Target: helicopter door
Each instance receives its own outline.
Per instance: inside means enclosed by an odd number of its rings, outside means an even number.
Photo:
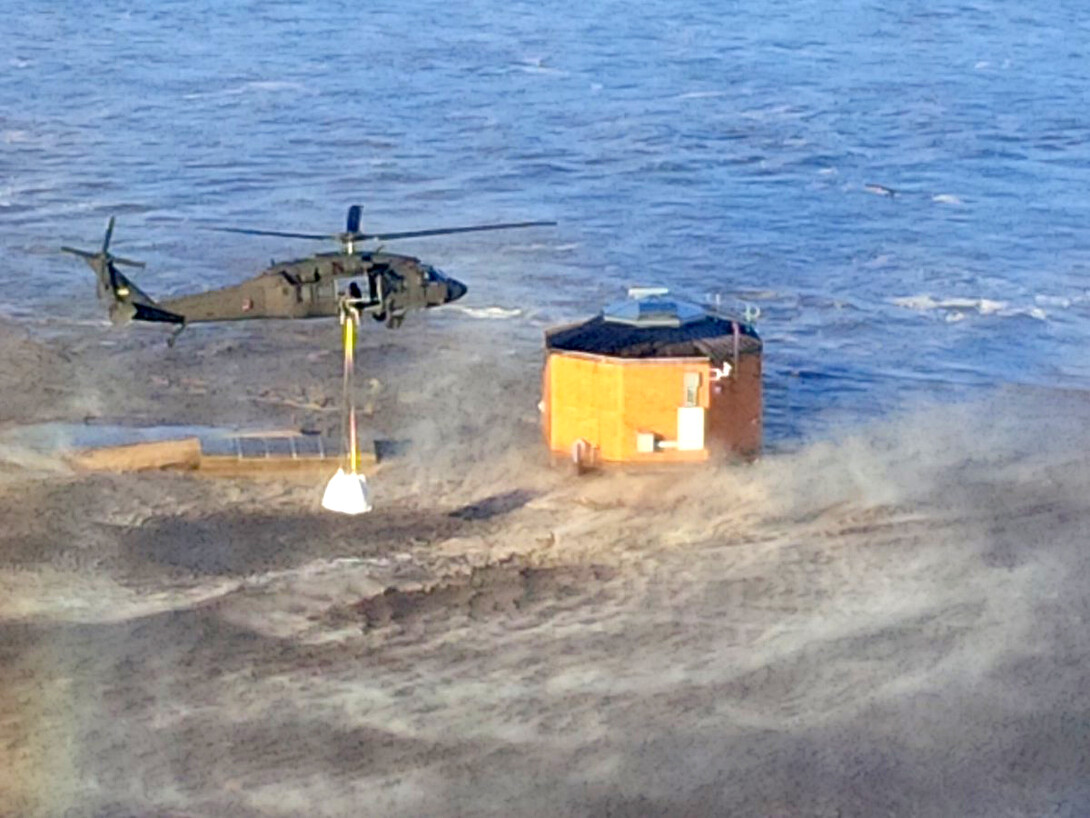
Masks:
[[[299,279],[286,270],[281,270],[280,274],[287,286],[281,286],[281,292],[285,297],[285,303],[289,300],[290,296],[294,296],[295,305],[303,303],[302,285]]]
[[[320,269],[316,268],[313,271],[313,276],[306,282],[302,288],[302,300],[309,305],[313,305],[320,297],[320,289],[322,285],[322,281]]]
[[[319,279],[305,285],[305,298],[307,315],[320,316],[334,314],[338,298],[336,282],[332,279]]]
[[[363,300],[367,291],[367,283],[363,276],[344,279],[339,279],[337,287],[336,297],[347,297],[354,300]]]

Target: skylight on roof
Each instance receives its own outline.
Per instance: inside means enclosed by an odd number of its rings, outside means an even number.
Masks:
[[[632,288],[637,292],[652,292],[609,305],[601,312],[607,321],[641,327],[678,327],[701,320],[705,315],[704,310],[696,305],[664,297],[669,292],[664,288]]]

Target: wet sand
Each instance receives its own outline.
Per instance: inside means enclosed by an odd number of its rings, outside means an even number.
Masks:
[[[1090,811],[1089,560],[1085,546],[1090,526],[1090,403],[1084,395],[1001,390],[985,404],[924,408],[744,467],[664,474],[614,474],[578,479],[545,463],[536,428],[538,341],[535,329],[439,314],[390,332],[376,326],[361,336],[360,404],[372,434],[410,444],[374,478],[376,511],[357,519],[321,512],[319,484],[204,479],[183,474],[76,475],[59,460],[10,446],[0,455],[0,810],[12,816],[567,815],[1082,815]],[[339,357],[335,324],[308,323],[189,330],[172,351],[149,332],[0,326],[0,421],[6,429],[44,420],[125,419],[142,422],[336,428]]]

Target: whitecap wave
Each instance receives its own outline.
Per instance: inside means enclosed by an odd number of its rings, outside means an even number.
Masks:
[[[211,91],[200,91],[183,95],[183,99],[202,99],[238,96],[253,92],[273,93],[278,92],[300,92],[306,89],[302,83],[290,81],[283,81],[269,80],[267,81],[250,81],[237,86]]]
[[[516,65],[514,69],[522,72],[532,74],[567,75],[569,72],[565,70],[554,68],[545,64],[544,58],[528,58],[519,61]]]
[[[1038,306],[1012,306],[1009,302],[985,298],[970,298],[960,297],[937,299],[928,294],[893,298],[888,301],[895,306],[920,312],[935,311],[945,311],[944,320],[951,323],[963,320],[969,312],[984,316],[1008,317],[1024,316],[1043,321],[1048,319],[1047,313]]]
[[[726,92],[722,91],[693,91],[680,94],[675,98],[679,100],[688,100],[714,98],[724,96]]]
[[[240,89],[244,91],[250,90],[267,91],[300,91],[304,90],[304,86],[300,83],[292,81],[254,81],[244,84]]]
[[[1074,303],[1079,300],[1061,296],[1054,296],[1038,294],[1034,298],[1035,303],[1041,307],[1061,308],[1064,309],[1068,308]]]
[[[519,308],[504,308],[495,306],[481,308],[467,307],[456,307],[454,308],[471,317],[479,319],[501,320],[505,320],[521,316],[523,311]]]
[[[892,298],[890,302],[897,306],[918,311],[939,310],[974,310],[983,315],[987,315],[999,312],[1007,308],[1007,302],[983,298],[955,298],[937,299],[927,294]]]
[[[545,243],[528,243],[530,244],[512,245],[506,249],[516,252],[538,252],[542,251],[559,252],[573,252],[581,246],[577,243],[573,243],[553,245]]]
[[[884,185],[873,183],[867,183],[862,186],[864,191],[875,195],[888,197],[891,198],[897,195],[897,191]]]

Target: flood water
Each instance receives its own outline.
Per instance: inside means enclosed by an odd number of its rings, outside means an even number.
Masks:
[[[50,322],[88,321],[100,316],[87,269],[56,250],[61,243],[96,246],[109,214],[119,216],[116,250],[150,263],[136,278],[154,295],[224,284],[257,271],[268,261],[320,249],[302,241],[238,237],[201,230],[215,224],[325,233],[340,230],[349,203],[365,204],[365,226],[390,230],[522,219],[557,219],[559,227],[406,241],[390,248],[424,257],[471,285],[462,318],[510,316],[499,343],[539,345],[542,327],[592,313],[631,284],[663,284],[691,297],[760,307],[758,326],[768,344],[768,429],[774,447],[926,399],[951,399],[1005,382],[1085,387],[1090,381],[1087,201],[1090,118],[1083,105],[1088,74],[1081,47],[1090,25],[1075,3],[931,3],[842,5],[819,0],[790,3],[607,3],[298,3],[222,4],[176,0],[147,7],[121,2],[98,3],[92,15],[79,3],[0,4],[0,239],[0,266],[7,270],[0,311]]]

